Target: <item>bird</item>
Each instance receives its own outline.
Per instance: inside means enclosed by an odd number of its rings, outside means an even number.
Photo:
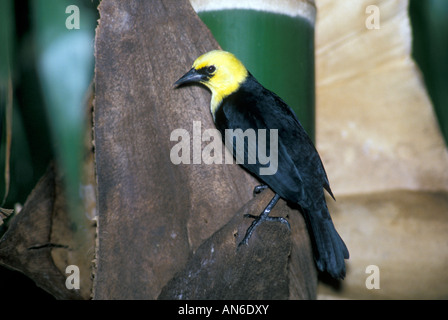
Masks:
[[[194,62],[190,70],[174,83],[175,87],[194,83],[203,85],[211,91],[210,110],[216,127],[221,133],[224,142],[225,131],[230,129],[255,130],[277,130],[277,147],[278,165],[275,174],[260,174],[260,169],[263,165],[259,160],[239,162],[245,169],[262,181],[262,185],[255,187],[254,194],[268,187],[276,194],[259,216],[246,215],[254,219],[239,245],[247,244],[256,228],[265,221],[278,221],[290,225],[285,218],[268,216],[280,198],[290,203],[298,206],[304,218],[311,241],[315,263],[318,269],[336,279],[344,279],[346,274],[345,259],[349,259],[349,252],[344,242],[336,230],[331,218],[326,202],[324,190],[334,199],[325,169],[313,142],[304,129],[293,111],[279,96],[259,83],[234,54],[221,50],[212,50],[198,57]],[[247,144],[251,143],[256,145],[243,147],[246,158],[250,147],[258,148],[257,142],[247,140]],[[237,151],[234,144],[233,150],[229,150],[235,158]]]

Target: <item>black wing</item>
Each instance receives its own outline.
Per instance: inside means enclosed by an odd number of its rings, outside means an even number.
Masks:
[[[269,167],[272,163],[264,165],[258,160],[254,163],[249,163],[250,150],[256,150],[258,156],[259,149],[258,145],[252,148],[246,145],[244,152],[246,158],[242,165],[268,185],[283,198],[294,203],[299,203],[303,208],[318,209],[322,204],[323,196],[323,187],[331,193],[326,174],[319,156],[312,142],[289,106],[274,93],[266,89],[251,76],[247,80],[241,85],[240,89],[223,100],[222,104],[215,114],[215,123],[221,134],[225,135],[224,129],[240,129],[244,131],[248,129],[254,129],[258,139],[259,129],[267,129],[266,134],[267,150],[274,150],[270,144],[269,129],[277,129],[278,139],[278,164],[276,174],[268,175],[260,174],[260,169]],[[233,154],[236,155],[236,144],[234,143]]]

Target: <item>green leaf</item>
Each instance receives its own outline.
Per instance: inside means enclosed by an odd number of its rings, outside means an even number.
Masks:
[[[413,55],[419,66],[422,71],[427,89],[433,103],[436,114],[438,118],[441,130],[448,145],[448,75],[448,18],[448,1],[444,0],[411,0],[410,5],[410,13],[413,30]]]
[[[88,9],[82,6],[83,1],[51,0],[37,0],[32,2],[33,23],[37,50],[37,68],[45,104],[45,108],[51,131],[59,169],[63,174],[66,184],[66,191],[71,209],[75,209],[79,199],[79,190],[81,171],[83,132],[85,127],[85,104],[87,91],[93,76],[93,53],[95,18]],[[79,22],[79,29],[68,29],[74,20]],[[69,10],[72,5],[80,10]],[[77,219],[75,213],[73,219]]]

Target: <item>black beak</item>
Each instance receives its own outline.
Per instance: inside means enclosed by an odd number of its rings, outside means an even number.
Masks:
[[[188,83],[199,82],[203,79],[203,75],[199,74],[195,68],[193,68],[189,71],[173,84],[176,86],[177,86]]]

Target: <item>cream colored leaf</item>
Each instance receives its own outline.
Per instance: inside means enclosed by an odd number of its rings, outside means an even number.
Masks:
[[[437,190],[448,190],[448,154],[437,124],[432,107],[417,67],[411,57],[411,28],[407,12],[408,0],[316,0],[317,10],[316,36],[317,104],[317,144],[325,165],[335,195],[372,192],[394,189]],[[378,8],[380,29],[367,29],[366,20],[373,14],[366,9],[372,4]]]

